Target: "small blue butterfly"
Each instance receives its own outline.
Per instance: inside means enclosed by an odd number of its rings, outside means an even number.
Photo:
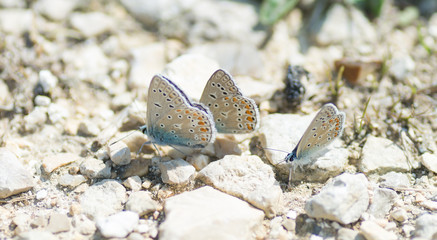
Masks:
[[[201,97],[200,102],[206,105],[211,111],[214,118],[217,131],[221,133],[234,133],[232,134],[249,133],[255,131],[259,124],[259,112],[256,103],[251,99],[242,95],[242,93],[229,73],[222,69],[220,69],[212,74],[205,87]]]
[[[147,125],[141,126],[139,130],[151,138],[151,143],[155,143],[161,145],[173,145],[184,146],[194,148],[203,148],[209,143],[214,141],[216,133],[214,121],[211,113],[208,108],[203,106],[202,104],[192,103],[180,88],[175,85],[172,81],[161,75],[155,75],[151,81],[148,92],[147,111]]]
[[[333,142],[336,138],[340,137],[343,131],[344,127],[345,117],[346,117],[344,112],[340,112],[335,105],[331,104],[325,104],[317,114],[312,121],[306,130],[298,143],[292,152],[288,154],[285,158],[285,162],[292,162],[292,161],[307,157],[323,149]],[[290,170],[289,183],[291,179],[291,172]]]

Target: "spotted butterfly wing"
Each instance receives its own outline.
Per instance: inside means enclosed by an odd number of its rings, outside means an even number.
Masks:
[[[229,73],[221,69],[220,69],[212,74],[206,85],[200,100],[200,102],[206,105],[212,113],[217,131],[221,133],[249,133],[255,131],[259,123],[259,114],[258,109],[254,101],[248,97],[244,97]]]
[[[215,128],[213,119],[209,110],[200,104],[191,103],[187,97],[173,82],[161,75],[155,75],[150,84],[148,93],[147,112],[147,117],[148,125],[144,128],[144,132],[152,139],[152,142],[163,145],[176,145],[197,148],[205,147],[209,143],[214,141],[215,137]]]
[[[304,133],[302,137],[292,153],[288,154],[285,161],[292,161],[316,152],[324,148],[334,141],[337,137],[341,136],[344,126],[345,116],[345,112],[339,112],[335,105],[331,104],[325,104],[322,108],[317,114],[312,121],[309,126]]]

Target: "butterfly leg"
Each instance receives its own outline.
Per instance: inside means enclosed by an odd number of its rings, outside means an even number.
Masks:
[[[290,166],[289,172],[288,185],[288,189],[292,188],[291,187],[291,183],[292,179],[291,174],[292,176],[292,170]]]
[[[140,152],[141,152],[143,147],[144,147],[144,145],[148,144],[152,144],[158,153],[158,154],[161,158],[161,154],[159,150],[155,144],[154,142],[148,141],[146,142],[144,142],[141,146],[139,150],[137,152],[137,156],[138,156]]]
[[[176,150],[184,155],[188,155],[186,153],[181,150],[177,148],[173,145],[168,145],[170,146]]]

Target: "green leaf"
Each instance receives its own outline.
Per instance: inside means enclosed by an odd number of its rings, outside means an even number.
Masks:
[[[298,3],[299,0],[264,0],[261,6],[260,11],[260,19],[261,23],[267,25],[271,25],[278,21],[278,20],[284,16],[290,11],[292,10],[294,6]]]

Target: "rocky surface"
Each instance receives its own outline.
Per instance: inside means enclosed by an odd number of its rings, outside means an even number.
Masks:
[[[373,18],[354,6],[340,2],[303,1],[271,27],[259,23],[260,1],[170,0],[109,0],[104,2],[93,0],[0,0],[0,239],[209,239],[339,239],[435,239],[437,235],[437,142],[436,97],[437,6],[434,0],[410,1],[385,1],[380,15]],[[137,129],[147,123],[147,93],[152,75],[162,74],[172,79],[191,100],[198,101],[209,78],[220,67],[231,73],[242,93],[254,99],[260,110],[260,128],[249,134],[217,134],[216,141],[201,149],[143,144],[151,139]],[[291,163],[284,162],[284,157],[293,150],[317,111],[327,102],[334,103],[346,116],[344,134],[324,150]],[[297,80],[305,87],[305,92],[284,91],[286,72],[289,64],[301,66],[309,72]],[[293,97],[285,94],[299,95],[299,102],[286,102]],[[341,78],[339,60],[346,65]]]

